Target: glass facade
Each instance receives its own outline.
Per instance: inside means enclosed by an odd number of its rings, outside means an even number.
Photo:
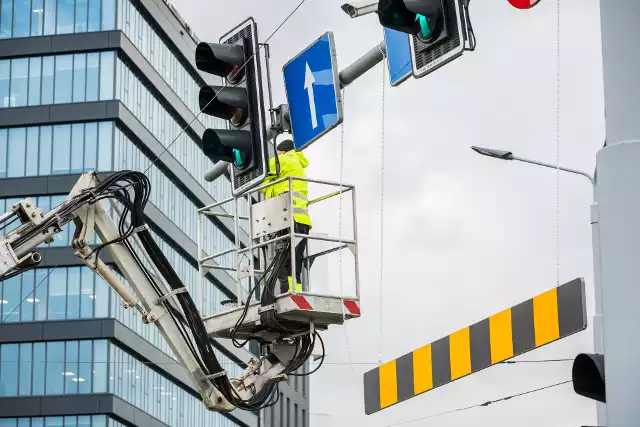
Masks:
[[[0,289],[1,300],[0,311],[7,322],[13,322],[37,320],[59,320],[98,317],[115,317],[163,350],[168,352],[168,347],[158,334],[150,336],[142,332],[152,329],[138,321],[140,316],[131,310],[126,310],[117,302],[117,298],[112,298],[111,311],[108,311],[108,288],[100,278],[84,267],[72,267],[65,269],[59,267],[48,276],[45,269],[36,269],[7,280]],[[156,234],[152,232],[154,239],[190,292],[194,301],[199,305],[201,298],[201,291],[198,280],[198,270],[194,264]],[[204,314],[215,314],[221,307],[220,302],[228,298],[213,282],[204,287]],[[30,198],[44,211],[48,211],[64,201],[65,195],[58,196],[43,196]],[[68,223],[49,246],[56,247],[70,246],[74,227]],[[37,307],[35,312],[19,304],[35,287],[39,287],[36,291]],[[0,199],[0,212],[5,212],[23,198]],[[63,298],[56,304],[47,293],[48,287],[53,295]],[[4,231],[8,232],[16,227],[18,223],[14,223]],[[76,299],[81,300],[81,307],[78,312]],[[91,243],[98,243],[94,233]],[[72,302],[65,302],[67,298],[71,298]],[[58,309],[51,308],[52,302]]]
[[[19,57],[0,60],[0,113],[9,108],[119,100],[167,151],[164,156],[173,156],[205,191],[218,201],[232,197],[229,180],[207,183],[202,177],[214,164],[202,153],[194,134],[182,132],[187,121],[173,113],[162,94],[150,87],[125,55],[109,51]],[[112,393],[169,425],[228,427],[237,425],[225,416],[207,411],[197,397],[162,375],[161,367],[146,364],[109,340],[14,343],[0,344],[0,397]],[[193,241],[197,240],[196,211],[200,206],[181,183],[171,179],[162,162],[155,163],[142,142],[121,123],[112,121],[79,123],[68,123],[72,120],[28,127],[0,128],[0,186],[3,179],[83,173],[92,170],[103,172],[127,169],[145,172],[152,182],[150,202]],[[198,94],[201,80],[189,62],[145,10],[144,2],[129,0],[0,0],[0,39],[6,39],[104,31],[121,30],[193,114],[199,113]],[[117,296],[102,279],[85,267],[35,268],[0,285],[0,323],[114,318],[173,359],[174,355],[157,328],[143,323],[137,311],[124,309]],[[202,290],[196,262],[152,230],[154,239],[188,289],[197,305],[204,304],[203,313],[212,314],[220,310],[222,300],[229,299],[210,278]],[[0,427],[80,426],[119,427],[123,425],[106,415],[78,415],[78,410],[64,416],[24,418],[0,418]],[[231,248],[233,243],[213,222],[205,219],[202,230],[205,252],[216,253]],[[32,200],[45,212],[62,203],[66,195],[32,196]],[[232,378],[243,371],[236,361],[215,349],[218,360]],[[66,247],[70,245],[74,227],[68,224],[49,246]],[[208,128],[225,128],[225,121],[201,114],[197,120]],[[0,199],[0,213],[8,211],[20,198]],[[216,260],[220,264],[233,267],[235,255],[229,254]],[[247,215],[248,205],[242,200],[239,215]]]
[[[54,320],[66,320],[96,318],[115,318],[159,349],[171,357],[177,359],[156,327],[143,323],[138,311],[124,309],[117,295],[111,291],[107,284],[90,270],[83,266],[76,267],[37,268],[5,281],[0,289],[0,312],[3,323]],[[202,292],[199,285],[197,268],[176,250],[152,231],[152,235],[178,275],[187,287],[195,302],[199,307]],[[213,282],[204,287],[204,313],[213,314],[221,309],[221,301],[228,299]],[[38,207],[44,210],[49,210],[62,202],[65,196],[51,196],[31,197]],[[236,363],[221,352],[216,351],[218,359],[228,371],[230,376],[239,376],[242,370]],[[51,246],[69,246],[72,235],[72,226],[66,225]],[[0,212],[4,212],[21,198],[0,199]],[[92,243],[96,243],[95,234],[92,239]],[[120,276],[122,281],[126,283],[124,277]],[[13,228],[14,224],[7,231]]]
[[[231,197],[230,185],[219,182],[213,183],[204,180],[204,173],[213,167],[213,162],[204,155],[194,139],[184,132],[183,128],[122,60],[116,59],[115,52],[61,55],[0,60],[0,108],[118,99],[125,105],[178,162],[182,164],[195,180],[218,201]],[[55,127],[57,134],[53,134],[45,127],[39,135],[31,134],[27,136],[24,131],[0,129],[0,177],[11,177],[81,172],[95,168],[99,170],[108,170],[111,160],[107,144],[97,150],[95,123],[87,129],[81,129],[82,125],[74,125],[73,133],[70,125]],[[41,144],[37,152],[40,157],[41,167],[36,167],[33,158],[36,154],[35,138]],[[240,202],[240,215],[246,215],[248,208],[245,201]],[[25,158],[9,171],[9,156],[12,160]],[[88,147],[83,156],[75,156],[80,145]],[[222,128],[222,122],[218,120],[215,127]],[[109,138],[109,134],[98,134],[102,138]]]
[[[101,278],[85,267],[58,267],[33,269],[4,282],[0,294],[0,308],[2,312],[2,323],[39,321],[50,320],[66,320],[110,317],[109,306],[110,288]]]
[[[184,192],[155,165],[113,122],[102,122],[20,128],[0,129],[0,178],[79,173],[91,170],[105,171],[129,169],[146,172],[152,182],[152,191],[151,202],[173,221],[195,242],[196,238],[196,211],[199,206],[188,199]],[[212,253],[228,249],[234,244],[211,222],[206,220],[204,229],[207,252]],[[231,192],[227,180],[207,184],[213,191],[222,197]],[[232,254],[217,260],[225,265],[230,265],[233,261]],[[240,205],[240,215],[247,215],[248,208],[246,201]],[[246,221],[242,221],[241,226],[246,229]],[[190,151],[190,155],[195,157],[197,153]],[[190,139],[192,148],[195,143]],[[178,147],[190,147],[186,144]]]
[[[0,108],[18,107],[104,100],[110,100],[114,98],[115,79],[115,51],[60,55],[40,56],[0,60]]]
[[[170,219],[193,241],[197,241],[196,211],[200,206],[191,201],[175,183],[164,174],[153,160],[140,151],[121,129],[115,128],[114,170],[121,170],[127,169],[145,172],[151,181],[152,187],[150,201],[157,207]],[[201,231],[204,236],[203,248],[207,253],[211,254],[231,248],[233,244],[211,221],[203,221],[203,227]],[[233,254],[221,259],[220,262],[233,262]]]
[[[109,358],[109,391],[157,418],[166,424],[174,426],[231,427],[237,424],[217,413],[209,412],[199,400],[116,345],[111,344]]]
[[[209,412],[198,398],[149,367],[147,363],[142,362],[108,340],[83,340],[77,341],[43,342],[0,345],[0,397],[17,396],[71,395],[105,392],[112,393],[129,403],[169,425],[182,425],[208,427],[233,427],[235,423],[218,413]],[[70,417],[77,422],[77,417]]]
[[[116,25],[116,0],[0,0],[0,39],[61,34],[114,30]]]
[[[191,111],[195,114],[199,113],[198,94],[200,85],[135,6],[128,0],[110,0],[0,0],[0,39],[113,30],[117,28],[123,31],[131,41]],[[210,116],[201,116],[197,119],[208,127],[216,128],[221,126],[221,121]]]
[[[0,418],[0,427],[124,427],[123,424],[105,415],[73,415],[69,416],[39,417],[25,418]]]
[[[214,163],[205,155],[193,139],[186,133],[181,130],[185,127],[178,122],[168,112],[157,97],[144,85],[136,75],[122,60],[118,58],[116,70],[116,96],[151,133],[189,172],[196,180],[218,200],[231,196],[230,186],[215,185],[204,180],[204,173],[213,167]],[[222,128],[222,122],[218,121],[216,128]]]
[[[0,289],[0,310],[2,317],[2,323],[9,323],[54,320],[68,320],[98,318],[115,318],[168,355],[176,359],[166,342],[156,327],[143,323],[140,315],[136,310],[125,310],[119,298],[101,278],[85,267],[58,267],[56,268],[37,268],[5,281]],[[232,377],[238,377],[243,369],[221,352],[215,351],[218,359]],[[185,282],[195,300],[195,292],[191,292],[196,282]],[[179,264],[172,264],[180,276],[182,271]],[[127,283],[123,276],[118,274],[123,282]],[[210,285],[208,289],[217,289]]]
[[[200,110],[198,96],[200,85],[188,71],[156,31],[133,4],[128,0],[120,0],[118,7],[118,21],[117,25],[126,35],[159,74],[185,104],[194,114],[198,114]],[[211,116],[201,115],[197,118],[205,127],[220,128],[225,125],[223,121]]]
[[[0,396],[4,397],[15,396],[33,396],[102,393],[107,392],[108,344],[107,340],[83,340],[83,341],[22,343],[18,344],[0,344]]]
[[[81,173],[93,170],[100,171],[109,171],[113,170],[112,154],[113,150],[113,122],[102,122],[100,123],[84,123],[48,126],[22,127],[6,129],[0,129],[0,178],[51,175],[77,173]]]

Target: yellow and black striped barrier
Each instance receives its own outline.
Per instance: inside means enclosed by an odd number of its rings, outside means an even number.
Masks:
[[[369,415],[423,393],[511,358],[522,354],[585,329],[587,325],[584,280],[579,278],[537,296],[427,345],[364,374],[365,413]]]

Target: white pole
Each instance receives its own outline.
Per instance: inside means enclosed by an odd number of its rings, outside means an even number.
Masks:
[[[640,359],[640,122],[640,88],[637,77],[640,66],[640,51],[637,44],[640,39],[640,0],[600,1],[607,146],[598,153],[597,162],[598,211],[600,232],[600,271],[602,288],[603,332],[605,361],[606,411],[606,425],[610,427],[628,427],[637,426],[640,419],[640,406],[637,401],[640,394],[640,371],[637,364]]]

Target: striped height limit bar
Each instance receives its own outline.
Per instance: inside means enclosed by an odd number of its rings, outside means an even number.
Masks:
[[[511,358],[525,353],[583,330],[587,327],[584,280],[579,278],[537,296],[427,345],[364,374],[365,413],[369,415],[423,393]]]

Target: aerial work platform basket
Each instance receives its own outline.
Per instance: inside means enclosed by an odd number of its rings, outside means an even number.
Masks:
[[[205,286],[205,275],[211,270],[222,270],[231,272],[236,282],[235,294],[238,300],[211,315],[201,313],[210,337],[243,339],[254,338],[263,341],[273,341],[287,337],[280,332],[270,330],[261,323],[261,314],[266,310],[274,310],[278,319],[305,324],[312,330],[325,330],[331,325],[341,325],[346,320],[360,317],[360,285],[359,281],[356,203],[355,187],[351,185],[303,178],[288,177],[260,186],[234,198],[229,198],[198,210],[198,225],[201,231],[204,217],[230,218],[234,219],[235,241],[232,248],[210,255],[205,252],[202,233],[198,233],[198,256],[201,287]],[[352,237],[343,239],[341,222],[339,236],[297,233],[295,229],[293,180],[303,181],[323,189],[320,196],[309,200],[308,208],[340,196],[340,210],[342,214],[342,197],[351,202]],[[309,273],[317,259],[340,251],[340,258],[346,249],[353,257],[354,283],[349,292],[338,294],[313,291],[324,287],[313,284]],[[279,284],[275,284],[275,298],[273,304],[264,305],[260,300],[265,284],[265,266],[270,265],[277,251],[287,248],[293,283],[289,292],[280,293]],[[304,277],[301,290],[296,285],[296,273],[295,247],[304,238],[309,242],[322,241],[329,248],[311,253],[308,245],[302,262]],[[254,196],[267,188],[284,182],[288,183],[289,191],[267,200],[256,201]],[[235,254],[235,266],[226,266],[215,261],[228,254]],[[248,238],[244,243],[240,241],[240,221],[245,221]],[[241,200],[246,201],[248,215],[239,215]],[[233,215],[221,208],[226,204],[234,204]],[[322,222],[322,216],[313,216],[314,226]],[[253,288],[252,298],[247,308],[245,304]],[[260,282],[259,291],[255,289]]]

